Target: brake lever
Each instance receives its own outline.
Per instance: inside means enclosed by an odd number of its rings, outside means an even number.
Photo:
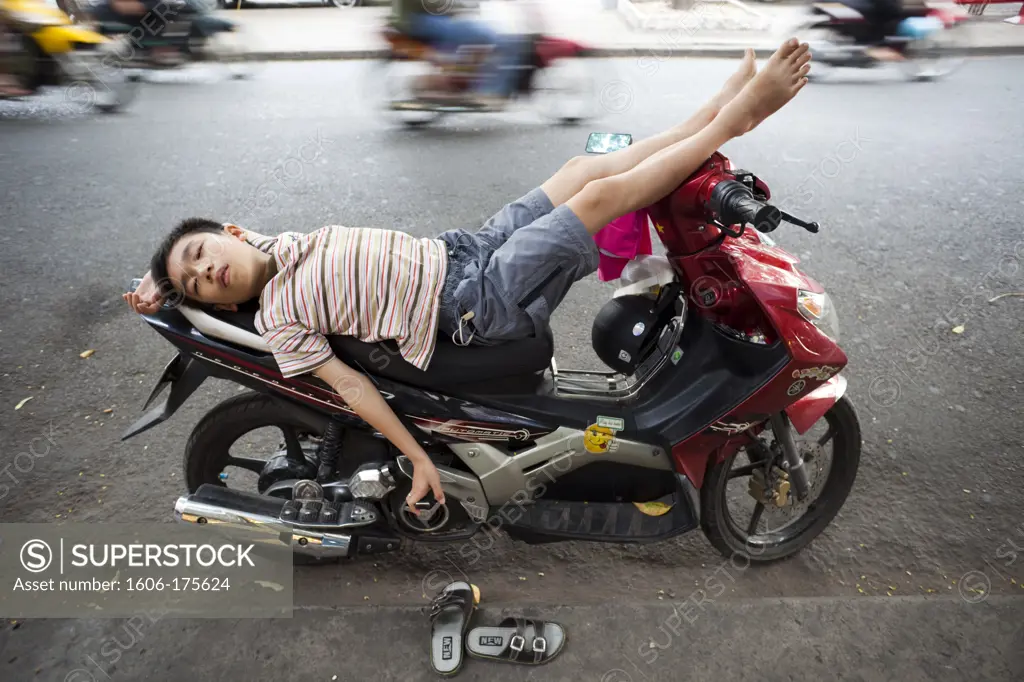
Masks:
[[[785,212],[780,211],[781,218],[787,222],[803,228],[812,233],[818,233],[820,228],[819,224],[816,222],[811,222],[809,223],[795,217]]]

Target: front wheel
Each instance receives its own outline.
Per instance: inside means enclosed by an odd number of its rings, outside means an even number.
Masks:
[[[559,59],[549,66],[538,71],[534,77],[533,95],[537,103],[537,109],[544,117],[566,125],[577,124],[595,116],[598,105],[598,96],[596,90],[596,80],[589,64],[580,57]]]
[[[725,556],[743,555],[753,563],[767,563],[792,556],[809,544],[829,525],[846,501],[856,477],[861,449],[861,432],[855,410],[847,397],[843,397],[805,435],[794,435],[808,475],[809,491],[805,500],[797,502],[781,464],[784,458],[780,447],[769,429],[751,445],[713,466],[701,488],[702,529],[711,543]]]
[[[914,41],[906,48],[906,61],[900,63],[907,78],[919,81],[933,81],[946,77],[961,67],[965,60],[956,50],[959,35],[955,30],[945,29],[925,38]]]

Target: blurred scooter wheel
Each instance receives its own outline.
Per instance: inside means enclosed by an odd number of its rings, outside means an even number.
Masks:
[[[577,58],[565,58],[556,61],[548,67],[539,70],[534,76],[533,94],[538,111],[546,118],[565,125],[575,125],[594,117],[598,107],[598,95],[596,87],[596,81],[590,61]]]

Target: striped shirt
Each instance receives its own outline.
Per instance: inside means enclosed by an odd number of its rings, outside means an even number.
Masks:
[[[416,238],[393,230],[328,226],[309,234],[287,232],[273,238],[246,232],[246,242],[275,258],[278,271],[262,291],[255,326],[271,348],[284,378],[313,371],[334,357],[326,335],[353,336],[365,342],[395,339],[404,360],[425,371],[435,349],[439,303],[448,264],[446,246],[441,240]]]

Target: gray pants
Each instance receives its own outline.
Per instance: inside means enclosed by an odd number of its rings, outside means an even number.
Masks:
[[[564,204],[555,209],[542,189],[538,188],[501,209],[474,234],[461,229],[447,231],[438,237],[448,245],[449,267],[441,298],[439,326],[441,332],[463,345],[471,341],[481,345],[491,345],[550,333],[550,317],[575,282],[597,270],[599,255],[595,242],[577,216]]]

